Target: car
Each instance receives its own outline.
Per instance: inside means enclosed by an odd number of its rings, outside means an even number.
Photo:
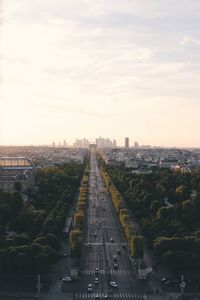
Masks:
[[[94,233],[94,237],[97,237],[97,233]]]
[[[116,263],[117,259],[116,255],[113,255],[113,261],[115,261]]]
[[[92,292],[92,284],[88,284],[88,292]]]
[[[91,243],[88,242],[87,245],[88,248],[91,247]]]
[[[71,282],[72,280],[73,279],[69,276],[65,276],[67,277],[63,277],[62,280],[64,282]]]
[[[65,252],[64,254],[63,252],[63,257],[68,257],[69,255],[69,253]]]
[[[99,272],[99,268],[95,268],[95,274],[98,274]]]
[[[111,281],[110,284],[111,287],[117,288],[118,286],[118,285],[115,281]]]
[[[117,254],[121,255],[119,254],[121,254],[121,250],[119,249],[117,249]]]
[[[111,242],[115,241],[114,240],[111,236],[110,241]]]
[[[114,264],[113,267],[113,269],[118,269],[118,265],[116,264]]]
[[[95,299],[100,299],[100,297],[97,293],[95,296]]]
[[[108,299],[108,295],[106,294],[104,294],[103,297],[104,299]]]
[[[95,282],[95,284],[99,284],[99,278],[95,278],[94,284]]]
[[[68,253],[64,252],[66,253],[60,254],[60,258],[62,259],[63,258],[69,257],[69,253]]]
[[[168,285],[175,285],[179,284],[179,280],[173,279],[171,281],[170,279]],[[195,282],[191,282],[189,283],[193,283]]]
[[[167,278],[163,278],[162,277],[161,282],[164,283],[169,280]]]

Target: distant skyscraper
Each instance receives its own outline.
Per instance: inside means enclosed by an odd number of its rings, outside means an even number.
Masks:
[[[134,142],[134,147],[137,148],[139,147],[139,145],[137,141]]]
[[[55,147],[55,142],[54,143],[53,141],[52,146]]]
[[[96,139],[96,144],[98,149],[101,148],[116,148],[116,146],[110,139],[106,138],[105,138],[100,137]]]
[[[129,138],[127,137],[125,137],[125,148],[129,148]]]
[[[74,148],[87,148],[88,150],[89,146],[89,141],[87,139],[83,138],[84,139],[76,139],[75,143],[73,145]]]

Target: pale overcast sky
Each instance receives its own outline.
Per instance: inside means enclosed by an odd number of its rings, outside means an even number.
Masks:
[[[199,118],[200,114],[200,0],[56,0],[3,0],[1,7],[0,53],[1,67],[0,144],[44,144],[66,140],[71,144],[75,138],[87,137],[91,141],[100,135],[117,140],[118,144],[123,144],[125,135],[129,137],[132,144],[135,140],[142,144],[170,146],[200,146]]]

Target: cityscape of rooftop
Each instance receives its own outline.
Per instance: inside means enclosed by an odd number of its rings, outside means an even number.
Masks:
[[[200,0],[4,0],[0,1],[0,300],[16,299],[61,300],[105,299],[138,300],[200,300],[200,151],[199,127],[200,103]]]
[[[96,139],[91,140],[84,138],[78,138],[80,139],[76,139],[70,143],[66,140],[60,141],[54,141],[50,143],[32,144],[34,143],[26,144],[1,144],[0,147],[44,147],[65,148],[85,148],[85,149],[89,148],[89,145],[93,144],[97,145],[97,149],[99,145],[100,147],[98,148],[112,148],[110,149],[119,148],[127,148],[123,140],[121,143],[117,143],[116,139],[102,138],[104,141],[103,143],[99,143],[97,142],[98,138]],[[187,146],[189,145],[181,146],[174,146],[173,144],[165,145],[164,146],[159,144],[153,145],[155,144],[143,144],[139,143],[133,139],[132,138],[129,142],[129,148],[164,148],[162,149],[167,148],[188,149],[200,149],[200,147],[196,146]]]
[[[189,145],[181,146],[174,146],[173,144],[165,145],[164,146],[159,144],[142,144],[137,141],[133,138],[126,137],[118,143],[119,142],[115,139],[106,138],[102,137],[98,137],[98,138],[91,139],[83,138],[76,138],[70,142],[66,139],[58,141],[53,141],[49,143],[33,144],[35,143],[25,144],[0,144],[0,148],[1,146],[10,147],[18,147],[22,146],[33,147],[31,146],[40,147],[44,147],[65,148],[83,148],[88,149],[91,144],[95,144],[98,148],[131,148],[174,148],[180,149],[182,148],[189,149],[199,149],[200,147],[196,146],[187,146]]]

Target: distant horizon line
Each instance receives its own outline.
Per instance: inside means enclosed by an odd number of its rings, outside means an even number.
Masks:
[[[171,148],[180,149],[200,149],[200,146],[172,146],[154,145],[142,144],[137,147],[129,145],[129,147],[125,147],[124,145],[118,145],[115,147],[99,147],[100,149],[107,148],[113,149],[117,148],[128,149],[137,149],[141,148],[146,149],[165,148],[173,149]],[[81,149],[79,148],[86,149],[88,148],[86,147],[78,147],[71,145],[66,145],[60,144],[62,145],[43,144],[0,144],[0,147],[41,147],[60,148],[74,148]],[[92,142],[88,144],[97,144]]]

